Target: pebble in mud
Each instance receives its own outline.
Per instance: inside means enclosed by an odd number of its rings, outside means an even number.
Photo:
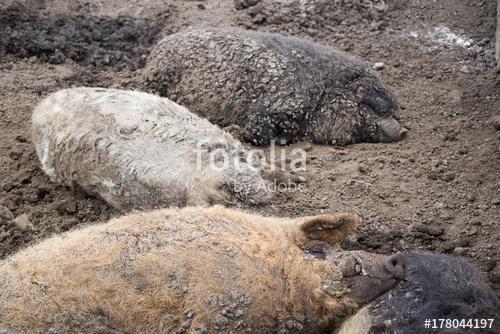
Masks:
[[[33,225],[31,222],[28,214],[22,214],[14,219],[13,222],[15,225],[15,227],[19,229],[23,232],[27,232],[32,230],[33,229]]]
[[[498,131],[500,131],[500,115],[493,117],[491,124],[492,122],[493,127]]]

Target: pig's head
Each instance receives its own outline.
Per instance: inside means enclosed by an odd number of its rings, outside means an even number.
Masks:
[[[371,76],[367,76],[355,82],[355,98],[358,105],[361,118],[357,133],[358,141],[365,142],[394,142],[399,141],[405,138],[408,132],[393,116],[398,107],[397,102],[393,95],[381,85],[377,78]]]
[[[230,197],[248,204],[262,204],[267,202],[272,199],[274,192],[271,183],[262,177],[260,170],[246,163],[242,163],[238,166],[230,166],[224,171],[225,177],[224,176],[223,186],[230,193]]]
[[[232,157],[232,160],[221,169],[222,181],[222,186],[230,195],[228,196],[249,204],[261,204],[269,202],[277,191],[281,191],[292,186],[296,189],[303,187],[306,180],[305,178],[280,169],[272,166],[265,161],[262,156],[252,154],[245,150],[241,149]]]
[[[326,268],[320,288],[315,290],[316,297],[324,300],[322,307],[331,311],[329,324],[337,323],[346,316],[351,314],[393,288],[404,274],[403,259],[400,255],[385,256],[361,251],[344,251],[337,244],[355,230],[360,220],[356,215],[336,213],[302,218],[296,224],[292,224],[292,240],[304,251],[305,255],[319,267]]]
[[[333,333],[342,334],[397,333],[432,333],[436,330],[424,328],[426,319],[479,319],[495,319],[492,327],[468,331],[475,333],[499,333],[497,323],[500,319],[500,301],[490,287],[482,281],[479,272],[464,260],[448,256],[425,253],[412,253],[398,254],[404,263],[405,268],[403,278],[397,285],[384,294],[375,299],[342,324],[341,328]],[[460,329],[440,329],[438,333],[446,333],[467,332],[466,328]]]
[[[259,165],[260,161],[257,156],[244,149],[238,141],[228,133],[224,133],[221,137],[214,136],[215,138],[200,140],[199,149],[196,156],[193,157],[193,165],[200,166],[204,168],[202,172],[196,172],[202,176],[200,183],[204,185],[206,189],[202,193],[203,198],[206,198],[205,202],[211,205],[216,204],[223,204],[227,205],[234,204],[238,201],[249,204],[261,204],[267,202],[272,198],[274,194],[270,180],[264,178],[264,176]],[[256,161],[249,161],[250,157]]]

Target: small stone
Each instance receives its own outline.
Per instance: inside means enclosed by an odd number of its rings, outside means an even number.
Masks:
[[[486,211],[489,209],[489,206],[485,204],[479,204],[477,207],[479,210]]]
[[[372,68],[377,71],[383,70],[385,67],[385,63],[381,62],[378,62],[374,63]]]
[[[449,221],[453,220],[456,216],[454,213],[448,212],[444,212],[439,215],[439,217],[444,221]]]
[[[498,131],[500,131],[500,115],[493,117],[492,122],[493,127]]]
[[[453,181],[456,177],[456,174],[452,172],[449,172],[442,175],[442,180],[446,181],[447,182]]]
[[[443,209],[445,208],[445,204],[442,202],[435,202],[433,206],[436,209]]]
[[[427,175],[428,179],[433,180],[437,180],[439,176],[439,172],[435,171],[429,171]]]
[[[466,253],[467,249],[463,247],[455,247],[455,249],[453,251],[454,254],[458,256],[462,256]]]
[[[368,170],[366,166],[362,164],[359,164],[358,167],[358,171],[363,174],[369,173],[368,172]]]
[[[447,241],[448,242],[444,242],[441,244],[441,248],[445,251],[449,251],[448,252],[453,250],[454,248],[453,244],[452,243]]]
[[[27,214],[23,214],[13,220],[15,221],[13,221],[17,228],[18,228],[22,231],[29,231],[33,229],[33,226]]]
[[[420,224],[415,226],[415,229],[420,232],[428,234],[433,236],[437,236],[442,235],[444,231],[442,227],[430,225],[426,225]]]
[[[263,24],[266,20],[266,16],[262,14],[257,14],[252,21],[253,24],[258,25]]]
[[[500,205],[500,198],[495,198],[497,199],[493,199],[491,202],[491,204],[496,206],[499,205]]]
[[[395,203],[389,199],[386,199],[382,201],[384,204],[390,207],[395,207]]]

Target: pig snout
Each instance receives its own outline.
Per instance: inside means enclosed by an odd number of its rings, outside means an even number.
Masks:
[[[388,118],[383,118],[377,121],[377,123],[380,133],[380,140],[383,142],[396,142],[402,140],[406,138],[408,134],[408,130],[400,124],[397,120],[392,117],[386,117]]]
[[[387,270],[398,275],[400,265],[404,268],[404,279],[399,280],[398,284],[387,292],[376,298],[359,310],[351,317],[344,321],[339,329],[333,333],[338,334],[399,333],[436,333],[432,330],[424,331],[419,326],[428,318],[435,319],[446,318],[450,319],[475,318],[498,318],[500,307],[500,301],[491,287],[484,281],[480,272],[474,267],[462,259],[438,254],[415,252],[404,252],[387,258],[383,265]],[[472,332],[477,333],[484,331],[452,331],[436,331],[442,333]],[[499,333],[496,331],[486,331],[488,333]]]
[[[343,272],[344,277],[351,290],[351,297],[357,302],[361,304],[368,303],[395,286],[398,280],[402,278],[405,270],[404,260],[402,255],[398,254],[387,256],[361,252],[354,252],[351,259],[345,262],[345,266]]]
[[[343,271],[344,277],[351,277],[359,275],[375,278],[385,279],[396,278],[402,278],[405,263],[402,255],[398,253],[390,256],[381,255],[363,252],[357,252],[355,251],[349,259],[345,261]]]
[[[385,270],[393,275],[393,277],[397,278],[401,278],[403,277],[404,269],[404,259],[402,255],[400,254],[396,254],[386,258],[384,262],[384,266]]]

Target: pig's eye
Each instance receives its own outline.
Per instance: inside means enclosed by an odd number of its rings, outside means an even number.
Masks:
[[[370,83],[366,83],[359,88],[357,93],[361,103],[373,110],[376,113],[386,116],[392,115],[397,108],[397,104],[394,98],[386,91]]]
[[[322,246],[316,245],[308,249],[308,252],[316,258],[324,260],[326,257],[326,253],[325,249]]]

